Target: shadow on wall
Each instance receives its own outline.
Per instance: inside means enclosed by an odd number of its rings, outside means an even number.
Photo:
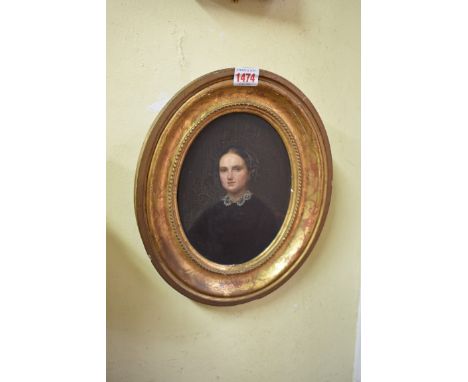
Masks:
[[[106,236],[107,249],[106,254],[107,327],[109,347],[113,348],[121,333],[134,337],[161,334],[161,328],[169,324],[173,326],[181,325],[178,321],[173,319],[173,315],[182,316],[174,304],[177,298],[184,298],[171,288],[157,273],[147,256],[139,235],[133,209],[133,182],[134,172],[112,160],[107,162],[107,183],[108,187],[107,204],[108,222]],[[131,220],[135,223],[127,226],[121,222]],[[116,222],[117,226],[112,226],[110,222]],[[122,151],[127,147],[118,147]]]
[[[106,235],[107,249],[106,284],[107,300],[107,327],[108,345],[115,345],[115,333],[123,333],[132,337],[151,337],[164,335],[160,328],[171,327],[176,331],[186,327],[186,306],[180,306],[178,300],[185,300],[186,298],[171,288],[157,273],[149,259],[142,260],[140,252],[133,250],[108,226]]]
[[[298,0],[279,1],[277,0],[210,0],[196,0],[203,8],[213,10],[220,9],[229,10],[242,16],[249,17],[266,17],[274,19],[278,21],[288,22],[293,24],[300,25],[301,23],[301,14],[300,5]]]
[[[106,276],[107,302],[107,321],[109,330],[119,330],[138,327],[137,323],[144,314],[144,307],[148,305],[153,298],[157,298],[154,294],[155,286],[149,275],[145,273],[144,269],[137,262],[138,254],[132,252],[126,244],[108,227],[106,235],[107,251],[107,272]]]
[[[153,336],[162,334],[160,329],[170,324],[175,327],[184,323],[173,320],[174,315],[184,317],[173,304],[177,298],[184,298],[166,284],[159,276],[151,264],[149,258],[146,263],[141,257],[141,253],[131,249],[126,243],[122,241],[112,229],[108,227],[106,236],[107,246],[107,266],[106,281],[107,303],[107,325],[109,346],[113,341],[114,333],[123,333],[127,335],[136,337],[149,335]]]

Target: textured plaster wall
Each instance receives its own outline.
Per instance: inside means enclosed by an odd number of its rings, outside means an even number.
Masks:
[[[359,301],[360,243],[360,3],[355,0],[241,0],[237,3],[227,0],[107,0],[108,127],[107,168],[108,238],[107,310],[108,332],[108,380],[112,382],[233,381],[324,381],[352,381],[357,315]],[[313,254],[299,271],[282,287],[265,298],[241,306],[218,308],[195,303],[176,292],[162,280],[149,261],[139,236],[133,209],[133,182],[140,149],[146,134],[158,111],[172,95],[188,82],[210,71],[233,66],[255,66],[275,72],[290,80],[308,96],[321,116],[330,138],[334,168],[334,186],[329,216]]]

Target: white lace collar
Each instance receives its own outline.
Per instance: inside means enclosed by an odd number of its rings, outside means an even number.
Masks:
[[[222,199],[224,203],[225,206],[229,206],[233,204],[234,203],[240,206],[244,205],[247,200],[250,200],[253,194],[248,190],[236,201],[235,202],[230,199],[229,195],[225,195]]]

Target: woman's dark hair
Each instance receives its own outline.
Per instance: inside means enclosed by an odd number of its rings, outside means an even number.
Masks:
[[[229,146],[229,147],[222,151],[221,155],[219,156],[219,160],[224,155],[228,153],[232,153],[236,154],[241,157],[244,161],[246,165],[250,175],[251,179],[254,179],[257,173],[258,167],[258,162],[251,153],[247,151],[247,150],[240,146],[234,146]]]

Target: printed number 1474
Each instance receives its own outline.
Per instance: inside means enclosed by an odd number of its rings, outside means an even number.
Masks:
[[[255,73],[245,73],[239,74],[241,73],[236,73],[236,77],[238,84],[239,82],[243,82],[245,83],[251,81],[251,82],[255,82]]]

